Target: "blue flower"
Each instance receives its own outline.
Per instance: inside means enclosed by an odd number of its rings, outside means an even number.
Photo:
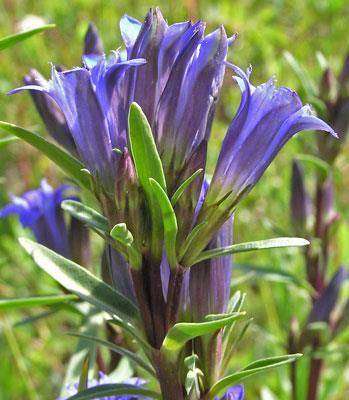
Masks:
[[[71,254],[69,242],[68,231],[64,218],[63,211],[61,208],[61,202],[66,199],[72,199],[77,200],[77,197],[71,197],[64,196],[64,192],[69,189],[74,188],[70,185],[63,185],[54,190],[45,180],[42,180],[40,187],[37,189],[28,191],[21,196],[12,196],[12,202],[0,210],[0,218],[13,214],[18,214],[21,225],[25,228],[30,228],[35,236],[38,242],[68,258]]]
[[[221,399],[222,400],[243,400],[244,398],[244,386],[242,385],[236,385],[238,386],[234,386],[228,390],[225,394]]]
[[[210,188],[204,206],[208,206],[225,198],[227,207],[233,208],[241,198],[247,194],[255,185],[286,142],[297,133],[303,130],[320,130],[328,132],[336,137],[335,133],[331,127],[321,120],[313,115],[311,108],[307,105],[303,106],[299,96],[293,91],[285,87],[275,88],[275,83],[273,79],[255,88],[249,83],[250,69],[245,73],[234,65],[229,65],[237,75],[236,79],[242,91],[242,97],[239,109],[225,136]]]
[[[112,379],[102,372],[99,372],[99,379],[89,379],[87,383],[87,388],[95,387],[100,385],[116,383]],[[103,397],[103,400],[137,400],[141,398],[133,395],[120,395],[114,396]],[[137,387],[143,386],[147,382],[143,379],[139,378],[135,377],[136,378],[131,378],[127,379],[122,382],[124,384],[133,385]],[[73,384],[69,384],[66,388],[67,396],[71,397],[72,396],[78,393],[78,382]],[[58,397],[57,400],[65,400],[69,397]],[[140,397],[145,400],[144,396]]]

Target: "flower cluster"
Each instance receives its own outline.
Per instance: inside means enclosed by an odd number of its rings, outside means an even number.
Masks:
[[[201,259],[202,252],[232,244],[232,216],[239,202],[254,186],[285,143],[301,130],[323,130],[336,137],[335,132],[323,121],[314,116],[309,106],[304,106],[296,93],[285,87],[276,88],[274,79],[256,87],[250,83],[251,67],[246,72],[227,62],[227,53],[236,36],[228,38],[223,26],[206,36],[204,22],[187,22],[168,25],[158,9],[151,9],[142,23],[128,16],[122,18],[120,24],[125,50],[106,57],[97,30],[91,25],[87,33],[82,67],[62,71],[52,67],[51,79],[47,82],[35,70],[25,78],[26,86],[13,91],[29,90],[50,134],[69,152],[83,163],[93,179],[93,191],[114,234],[109,239],[104,258],[110,270],[110,283],[139,307],[147,339],[154,352],[154,360],[164,399],[183,399],[183,390],[178,366],[168,369],[159,353],[167,332],[177,321],[201,322],[209,314],[226,313],[229,294],[232,265],[230,256]],[[211,182],[205,181],[207,147],[216,106],[226,69],[232,72],[242,94],[239,108],[226,133]],[[202,383],[203,394],[219,379],[222,355],[221,338],[222,330],[217,330],[215,340],[198,342],[186,350],[190,355],[194,350],[199,353],[205,378]],[[243,399],[242,386],[230,389],[222,399]],[[145,135],[136,144],[130,135]]]

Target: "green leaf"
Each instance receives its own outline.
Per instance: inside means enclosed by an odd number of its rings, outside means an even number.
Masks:
[[[95,344],[82,338],[78,342],[76,346],[72,351],[66,368],[63,382],[61,386],[60,396],[65,399],[69,394],[67,388],[67,386],[78,381],[81,374],[82,366],[87,354],[90,354],[90,358],[89,373],[93,375],[96,362],[96,355],[97,353]],[[83,318],[78,329],[81,334],[93,336],[97,335],[99,330],[105,328],[104,324],[105,322],[105,315],[94,307],[87,303],[83,303]]]
[[[331,167],[327,162],[323,160],[318,157],[308,154],[297,154],[296,158],[300,161],[305,162],[307,162],[315,167],[324,177],[328,175],[331,169]]]
[[[25,40],[32,36],[42,32],[49,29],[53,28],[56,26],[53,24],[48,24],[39,27],[24,31],[8,36],[5,37],[0,39],[0,51],[17,43]]]
[[[203,171],[203,169],[200,169],[195,172],[182,183],[178,188],[173,195],[171,199],[171,203],[173,207],[178,201],[184,192],[188,187]]]
[[[155,179],[161,186],[166,191],[166,182],[161,162],[150,126],[145,115],[140,106],[136,103],[132,103],[130,107],[129,116],[129,135],[130,147],[137,174],[141,185],[147,193],[151,193],[149,178]]]
[[[96,386],[86,390],[80,392],[66,399],[69,400],[89,400],[111,396],[132,395],[137,396],[148,397],[154,399],[161,399],[160,393],[147,389],[128,384],[119,384],[105,384]]]
[[[264,371],[268,369],[277,367],[293,362],[303,355],[298,353],[289,355],[274,357],[267,358],[255,361],[250,364],[243,369],[228,376],[215,383],[210,390],[204,399],[211,400],[222,395],[228,388],[253,374]]]
[[[95,210],[87,206],[80,202],[72,200],[64,200],[61,205],[62,209],[66,211],[73,216],[82,222],[97,229],[101,230],[104,232],[109,232],[109,227],[108,220],[102,215]]]
[[[0,139],[0,147],[2,147],[8,144],[18,140],[18,138],[13,136],[8,136],[10,137],[7,137]]]
[[[191,264],[193,265],[205,260],[237,253],[268,249],[274,248],[308,246],[310,241],[302,238],[292,237],[281,237],[279,238],[275,238],[257,241],[243,243],[232,245],[225,247],[209,250],[202,252],[198,258]]]
[[[98,308],[118,317],[132,324],[138,325],[139,321],[138,308],[120,293],[105,283],[82,267],[41,245],[25,238],[20,238],[20,243],[31,256],[40,268],[41,268],[57,281],[64,287],[86,301],[94,305]]]
[[[169,330],[163,342],[161,349],[167,357],[168,359],[172,361],[178,357],[178,354],[186,343],[190,340],[216,331],[231,324],[236,320],[245,316],[245,312],[240,312],[231,314],[211,315],[206,317],[206,321],[199,323],[177,323]]]
[[[170,267],[172,268],[176,267],[177,263],[176,250],[176,243],[177,233],[178,229],[176,216],[170,201],[166,193],[159,183],[155,179],[150,178],[149,180],[154,194],[160,207],[162,217],[164,232],[164,237],[166,252]]]
[[[110,235],[116,240],[122,244],[127,247],[132,245],[133,243],[133,237],[132,233],[128,230],[126,225],[125,223],[121,223],[115,225],[110,232]]]
[[[47,306],[73,300],[77,300],[79,298],[74,295],[68,295],[63,294],[59,295],[51,295],[30,297],[20,298],[4,299],[0,299],[0,311],[5,311],[24,308],[30,308],[34,307]]]
[[[243,276],[245,276],[249,274],[253,274],[255,278],[262,278],[269,281],[282,283],[291,284],[295,285],[304,289],[311,293],[316,294],[314,290],[310,284],[305,280],[298,276],[286,271],[284,271],[279,268],[268,267],[248,264],[234,264],[235,269],[244,273]]]
[[[201,231],[208,223],[207,221],[204,221],[195,226],[186,238],[184,242],[179,251],[179,260],[183,260],[182,259],[190,246]]]
[[[64,151],[59,147],[43,138],[39,135],[17,126],[0,120],[0,128],[22,139],[40,151],[58,166],[62,169],[62,171],[75,180],[78,184],[87,189],[90,190],[90,181],[86,174],[81,171],[85,166],[75,158]]]
[[[126,247],[127,251],[126,255],[128,258],[129,264],[131,268],[137,270],[141,268],[142,264],[142,256],[140,252],[134,244],[132,233],[127,229],[126,223],[121,223],[114,226],[111,231],[110,234],[114,239]]]
[[[88,382],[89,364],[90,354],[88,353],[87,352],[86,356],[83,361],[82,365],[81,372],[79,380],[78,389],[79,392],[85,389],[87,389]]]
[[[314,97],[316,98],[318,95],[318,91],[316,86],[310,75],[308,73],[303,67],[290,52],[286,51],[285,50],[284,55],[284,56],[287,61],[290,65],[294,71],[303,87],[304,90],[308,98],[308,100]]]
[[[133,326],[120,319],[114,317],[113,319],[109,320],[108,319],[108,323],[113,324],[119,327],[125,332],[129,334],[142,348],[143,349],[147,356],[151,353],[152,349],[151,345],[148,343],[142,334],[144,332],[135,330]]]
[[[97,337],[79,334],[73,333],[69,333],[69,335],[85,339],[93,342],[102,346],[106,347],[110,350],[119,354],[122,356],[126,357],[132,362],[136,365],[142,368],[156,378],[155,372],[151,365],[147,364],[143,359],[136,354],[122,347],[116,345],[112,343],[101,339]]]

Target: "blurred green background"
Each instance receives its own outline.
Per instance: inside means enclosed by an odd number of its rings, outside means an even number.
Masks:
[[[207,21],[207,32],[223,23],[229,35],[237,31],[239,35],[229,54],[229,60],[244,68],[252,63],[253,69],[252,82],[258,85],[274,75],[280,84],[289,86],[303,94],[296,76],[282,54],[289,50],[308,70],[316,81],[320,81],[321,71],[317,54],[322,53],[334,70],[338,71],[349,48],[349,2],[345,0],[273,0],[223,0],[217,1],[199,0],[160,0],[156,3],[138,0],[77,0],[73,1],[51,0],[0,0],[0,37],[28,28],[39,21],[56,24],[56,28],[39,35],[0,54],[0,118],[46,135],[27,93],[8,97],[5,92],[22,84],[22,77],[33,67],[48,77],[51,63],[72,67],[80,64],[84,35],[89,21],[94,21],[102,34],[107,52],[122,45],[117,21],[125,12],[141,20],[150,6],[159,6],[169,23],[200,18]],[[79,321],[61,312],[52,317],[28,324],[26,320],[35,317],[35,312],[0,314],[0,399],[27,399],[29,392],[36,392],[39,399],[52,399],[57,395],[69,354],[75,347],[76,340],[63,334],[76,328]],[[256,319],[232,364],[235,368],[258,357],[287,352],[283,347],[290,317],[295,309],[301,320],[305,317],[307,308],[305,291],[297,286],[270,273],[264,279],[236,271],[233,287],[247,292],[247,312]],[[304,153],[313,153],[315,145],[314,134],[308,133],[291,140],[250,195],[241,205],[237,213],[235,235],[236,242],[261,239],[282,234],[289,235],[289,186],[292,157]],[[56,284],[35,266],[15,243],[15,237],[24,233],[14,218],[6,221],[0,221],[0,297],[20,296],[57,292]],[[0,206],[7,204],[9,191],[20,195],[26,189],[37,187],[41,178],[45,176],[53,186],[61,182],[62,177],[52,164],[36,151],[20,141],[0,149]],[[349,228],[348,224],[349,180],[348,145],[337,161],[335,175],[338,208],[343,220],[336,232],[335,245],[331,262],[334,268],[342,264],[349,264]],[[223,135],[237,108],[239,93],[228,72],[217,112],[210,145],[209,164],[211,168],[217,156]],[[301,277],[305,275],[299,250],[290,249],[258,254],[258,258],[242,255],[235,258],[238,263],[254,263]],[[288,385],[286,368],[246,381],[247,399],[287,399]],[[324,382],[338,380],[336,391],[324,390],[323,400],[349,398],[349,373],[342,373],[349,354],[335,354],[329,359]],[[314,172],[312,165],[305,165],[310,186]]]

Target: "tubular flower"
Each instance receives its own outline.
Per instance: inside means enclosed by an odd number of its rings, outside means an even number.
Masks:
[[[146,338],[153,350],[152,357],[164,399],[184,399],[184,389],[179,362],[167,359],[162,353],[166,335],[181,316],[201,323],[207,313],[225,313],[230,288],[231,260],[229,256],[198,263],[202,251],[232,243],[232,216],[239,201],[255,185],[287,140],[299,131],[308,129],[323,130],[336,135],[330,127],[312,114],[309,106],[303,106],[297,94],[284,87],[276,89],[273,79],[255,89],[249,82],[250,70],[246,73],[226,61],[228,47],[235,37],[228,39],[223,27],[205,36],[205,24],[200,21],[194,24],[190,22],[168,25],[158,9],[149,11],[143,23],[127,16],[121,18],[120,29],[126,49],[112,54],[109,58],[104,57],[98,33],[91,27],[86,41],[83,67],[59,72],[53,68],[50,81],[24,87],[51,98],[60,110],[75,146],[77,156],[91,173],[94,181],[94,192],[112,230],[108,240],[105,255],[105,279],[130,299],[137,302]],[[227,65],[233,69],[242,92],[241,104],[227,132],[210,185],[204,182],[208,142],[216,104]],[[214,346],[216,358],[210,366],[202,365],[206,376],[202,396],[219,376],[221,360],[219,337],[222,331],[217,328]],[[224,395],[223,400],[243,399],[242,386],[232,388]],[[190,343],[201,344],[200,339],[195,337],[183,350],[189,356],[195,350]],[[208,360],[207,349],[202,346],[198,351]]]
[[[271,80],[255,88],[249,82],[251,68],[246,73],[236,66],[228,64],[237,75],[235,78],[242,92],[242,96],[239,108],[225,136],[211,183],[206,197],[198,218],[198,223],[208,220],[208,226],[202,232],[200,238],[202,237],[201,247],[206,246],[212,235],[234,210],[239,202],[255,185],[286,142],[297,133],[303,130],[323,130],[336,137],[336,134],[330,126],[312,114],[312,110],[308,105],[303,106],[300,99],[296,93],[285,87],[275,88],[275,81]]]
[[[229,207],[233,208],[241,198],[255,185],[286,142],[294,135],[303,130],[321,130],[326,131],[336,136],[332,128],[318,118],[313,115],[309,105],[303,106],[299,97],[295,92],[285,87],[275,88],[275,81],[271,80],[255,88],[249,83],[251,68],[245,73],[236,66],[230,66],[237,75],[236,79],[242,92],[242,99],[237,113],[228,130],[224,140],[204,207],[222,199],[227,196],[226,201]]]
[[[121,23],[122,34],[127,48],[128,58],[146,58],[147,64],[143,67],[129,72],[129,83],[128,102],[135,101],[141,106],[147,117],[152,128],[163,164],[166,176],[171,179],[169,183],[170,187],[176,183],[171,181],[176,178],[200,144],[208,139],[218,94],[223,81],[228,44],[228,40],[223,27],[204,37],[205,24],[199,21],[195,25],[189,22],[167,25],[158,9],[148,12],[143,25],[128,17],[124,17]],[[139,30],[138,36],[134,35],[136,26]]]
[[[25,228],[30,228],[35,236],[38,242],[66,257],[70,257],[71,251],[68,237],[68,229],[64,219],[63,211],[61,207],[62,200],[71,199],[77,200],[77,197],[70,197],[64,196],[64,192],[74,187],[67,185],[63,185],[54,190],[45,180],[42,180],[40,187],[37,189],[28,191],[21,196],[12,196],[12,202],[0,210],[0,218],[5,217],[11,214],[18,214],[21,225]]]

